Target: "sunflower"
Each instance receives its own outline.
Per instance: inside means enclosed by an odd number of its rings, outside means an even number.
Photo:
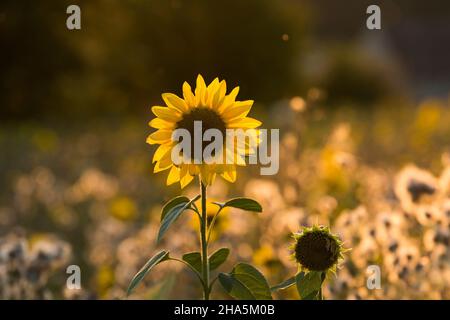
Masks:
[[[202,141],[201,152],[201,159],[190,156],[182,155],[182,160],[173,162],[172,151],[178,142],[173,139],[173,134],[176,129],[185,129],[194,137],[194,121],[201,121],[202,127],[202,134],[209,129],[217,129],[226,138],[230,129],[234,130],[241,129],[245,131],[249,129],[255,129],[262,125],[260,121],[247,116],[253,104],[253,100],[237,101],[236,98],[239,91],[239,87],[234,88],[228,95],[225,80],[215,79],[207,86],[202,76],[198,75],[194,92],[191,90],[191,86],[185,81],[182,87],[183,99],[172,93],[161,94],[166,106],[152,106],[152,112],[157,116],[150,121],[149,125],[157,130],[147,137],[147,143],[159,145],[153,157],[155,163],[154,172],[169,170],[167,185],[179,182],[182,188],[189,184],[196,175],[200,176],[202,182],[206,185],[211,185],[218,174],[228,181],[233,183],[236,179],[236,165],[245,165],[244,156],[254,153],[254,145],[246,140],[244,148],[235,145],[231,148],[224,142],[221,147],[219,156],[226,157],[232,156],[234,161],[229,162],[225,161],[212,163],[203,158],[203,151],[206,146]],[[253,130],[253,135],[259,144],[258,131]],[[191,139],[191,150],[195,148]]]
[[[343,253],[347,251],[348,249],[343,248],[343,244],[339,237],[331,233],[328,227],[315,225],[309,228],[305,227],[299,233],[295,233],[294,236],[295,241],[292,247],[294,252],[293,256],[302,271],[311,271],[326,272],[329,270],[335,272],[340,260],[343,259]]]

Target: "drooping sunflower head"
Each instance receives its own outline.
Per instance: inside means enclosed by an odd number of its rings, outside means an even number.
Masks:
[[[293,251],[294,251],[293,256],[299,265],[301,270],[308,271],[314,271],[325,272],[329,270],[334,272],[339,263],[340,259],[343,259],[343,253],[346,251],[343,247],[342,241],[335,235],[330,232],[328,227],[320,226],[314,226],[309,228],[304,227],[302,231],[294,234],[295,241],[292,247]]]
[[[247,116],[253,104],[253,100],[239,101],[235,100],[240,87],[236,87],[227,95],[226,81],[216,78],[208,86],[200,74],[196,82],[196,87],[193,92],[189,83],[184,82],[182,89],[183,93],[183,99],[172,93],[161,94],[166,106],[153,106],[152,111],[157,117],[150,121],[149,125],[157,130],[147,138],[147,144],[159,144],[152,161],[156,162],[154,172],[170,170],[167,180],[168,185],[179,182],[182,188],[191,182],[194,176],[199,175],[204,184],[211,185],[218,173],[228,181],[232,182],[236,181],[236,165],[245,165],[244,157],[254,152],[254,148],[259,142],[259,133],[255,129],[262,125],[260,121]],[[179,148],[179,140],[175,139],[175,133],[179,128],[190,134],[190,141],[188,142],[189,152]],[[248,139],[242,144],[236,142],[237,137],[232,132],[240,129],[244,130]],[[219,142],[216,137],[206,137],[209,129],[215,129],[215,133],[223,137]],[[206,156],[205,151],[213,149],[214,161]],[[235,144],[227,143],[230,138],[235,140]],[[213,142],[217,148],[210,148]]]

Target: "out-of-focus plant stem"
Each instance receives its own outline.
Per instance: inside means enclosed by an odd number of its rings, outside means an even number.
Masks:
[[[206,187],[201,180],[200,182],[201,194],[201,206],[202,204],[201,213],[200,229],[201,235],[201,246],[202,268],[202,273],[204,293],[204,299],[209,301],[209,295],[210,291],[209,284],[209,268],[208,253],[207,246],[208,248],[207,237],[207,216]]]

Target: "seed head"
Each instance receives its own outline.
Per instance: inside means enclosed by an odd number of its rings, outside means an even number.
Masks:
[[[345,250],[340,239],[329,231],[328,227],[320,226],[314,226],[310,228],[305,228],[300,232],[294,234],[295,243],[293,244],[294,257],[301,269],[309,271],[318,271],[325,272],[329,270],[335,271],[340,259],[343,259],[343,253]]]

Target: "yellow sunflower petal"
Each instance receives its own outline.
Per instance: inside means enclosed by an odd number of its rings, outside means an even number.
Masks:
[[[221,104],[218,108],[218,112],[222,112],[229,107],[234,103],[239,92],[240,87],[235,87],[230,93],[230,94],[225,96],[222,103]]]
[[[214,165],[202,165],[200,168],[200,175],[202,182],[206,185],[211,185],[213,182],[215,178],[216,174],[213,170]]]
[[[215,95],[218,90],[219,86],[219,80],[220,79],[216,78],[208,85],[206,92],[206,96],[205,98],[206,104],[207,106],[212,107],[212,101]]]
[[[214,168],[214,172],[218,174],[220,174],[226,171],[226,170],[228,166],[224,164],[215,164]]]
[[[170,170],[169,175],[168,175],[166,184],[169,185],[170,185],[179,181],[180,179],[180,170],[178,167],[172,166]]]
[[[234,144],[238,149],[239,152],[243,149],[247,151],[253,150],[251,151],[253,151],[257,148],[261,141],[260,132],[258,129],[242,129],[245,130],[245,138],[243,146],[241,140],[240,142],[238,138],[235,138],[234,143]]]
[[[183,176],[189,172],[188,167],[189,169],[189,165],[187,164],[181,164],[180,169],[180,178],[185,177]]]
[[[159,161],[155,163],[154,169],[154,173],[157,173],[168,169],[173,165],[171,164],[164,166]]]
[[[195,176],[193,175],[198,175],[200,171],[198,165],[193,164],[189,164],[188,167],[188,171],[190,175]]]
[[[237,152],[237,147],[235,146],[234,150],[227,148],[226,153],[226,163],[230,165],[234,165],[245,166],[246,164],[245,159],[242,157],[246,154],[240,154]]]
[[[155,106],[153,107],[152,108],[152,112],[158,117],[164,120],[171,122],[178,122],[181,118],[181,113],[178,112],[173,109],[167,107]]]
[[[185,101],[176,95],[171,93],[165,93],[161,95],[164,101],[169,108],[174,109],[182,113],[187,112],[189,109]]]
[[[167,150],[158,162],[160,163],[160,167],[164,167],[164,168],[168,166],[169,165],[173,165],[172,158],[172,150]]]
[[[194,177],[189,174],[187,174],[181,179],[180,180],[180,185],[182,189],[188,185],[193,179]]]
[[[199,74],[197,77],[196,83],[195,96],[195,100],[196,106],[199,106],[201,104],[206,104],[206,85],[204,80],[202,76]]]
[[[214,94],[211,100],[211,107],[216,110],[218,110],[219,107],[222,103],[225,97],[226,89],[226,83],[224,80],[219,83],[215,93]]]
[[[227,149],[227,155],[226,153],[227,159],[227,164],[231,164],[241,166],[246,166],[246,163],[244,157],[245,157],[245,153],[241,153],[237,152],[236,153],[237,149],[236,147],[235,152],[231,152],[231,150]]]
[[[215,93],[215,92],[217,89],[219,85],[219,83],[220,83],[218,78],[216,77],[207,87],[208,94],[209,93]]]
[[[195,97],[193,93],[192,92],[191,86],[186,82],[184,82],[183,85],[182,89],[183,91],[183,96],[189,107],[190,106],[194,106],[195,104]]]
[[[237,152],[242,155],[251,155],[255,154],[255,152],[254,148],[250,148],[248,145],[244,145],[244,147],[243,148],[239,146],[237,148]]]
[[[235,129],[239,128],[246,129],[253,129],[258,127],[261,126],[262,123],[258,120],[257,120],[253,118],[247,117],[245,118],[239,118],[228,123],[227,127],[230,128]]]
[[[233,168],[228,170],[221,174],[222,177],[226,180],[233,183],[236,181],[237,174],[236,173],[236,169],[234,166]]]
[[[172,145],[165,144],[161,144],[157,149],[154,154],[152,162],[159,161],[167,152],[171,152],[172,146]]]
[[[238,152],[237,156],[237,160],[236,164],[239,166],[246,166],[246,163],[244,157],[240,154]]]
[[[238,87],[236,87],[232,90],[228,96],[232,101],[235,101],[240,89],[239,85]]]
[[[208,181],[208,185],[212,185],[214,182],[216,177],[216,173],[211,173]]]
[[[219,93],[220,91],[220,97],[223,98],[226,96],[226,92],[227,88],[226,81],[224,80],[222,80],[220,84]]]
[[[189,174],[187,165],[183,165],[181,169],[180,176],[180,185],[182,189],[186,186],[192,181],[194,177],[193,176]]]
[[[165,170],[174,165],[173,164],[171,157],[171,150],[168,150],[161,158],[160,160],[156,162],[154,170],[154,172],[157,172]]]
[[[173,132],[174,131],[170,130],[159,129],[148,136],[147,141],[147,143],[152,144],[161,144],[168,143],[172,141],[171,137]]]
[[[247,115],[250,111],[253,104],[253,100],[246,100],[248,101],[237,102],[230,107],[224,110],[221,115],[226,120],[231,120],[237,118],[243,118],[247,116]]]
[[[175,123],[173,122],[166,121],[160,118],[154,118],[149,122],[149,126],[150,126],[156,129],[172,129],[175,127]]]

